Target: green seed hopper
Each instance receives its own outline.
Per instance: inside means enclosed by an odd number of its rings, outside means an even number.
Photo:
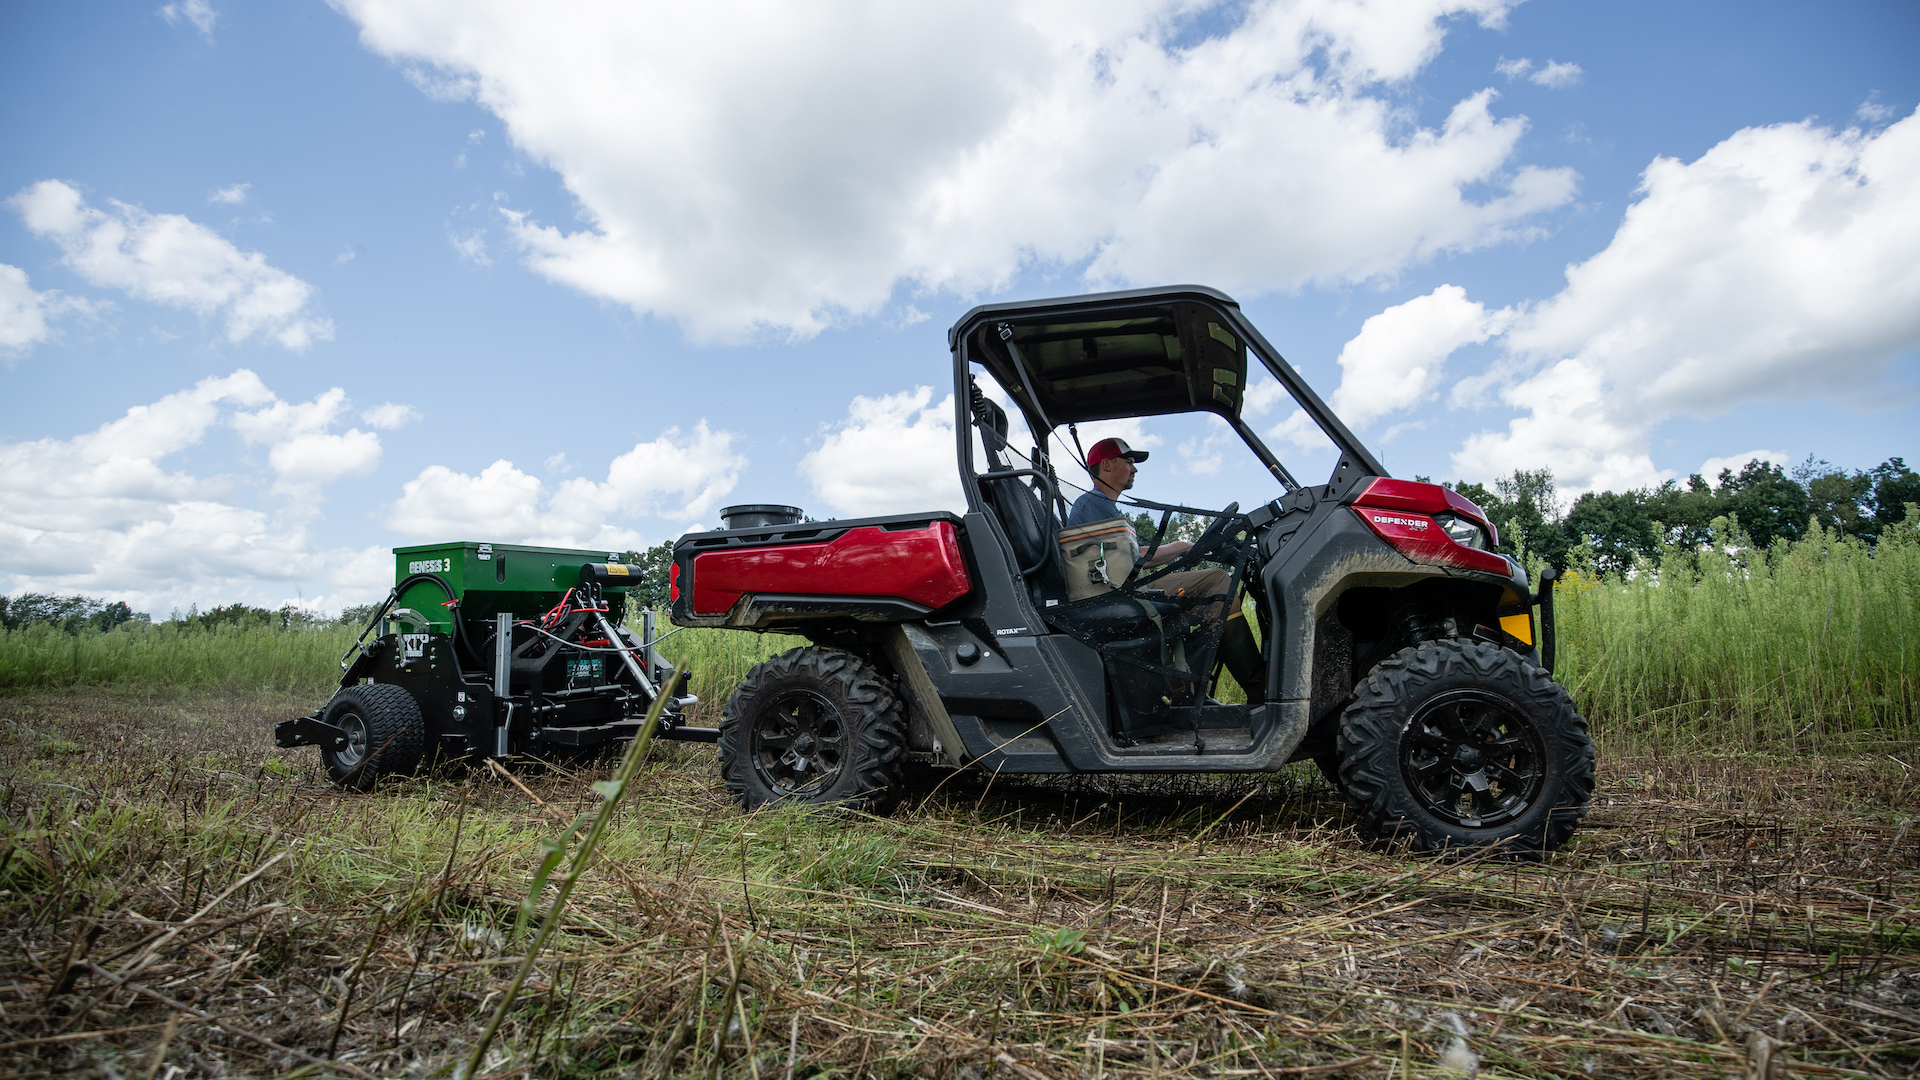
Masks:
[[[628,626],[628,591],[643,583],[640,567],[628,564],[620,552],[463,541],[395,548],[395,586],[341,662],[340,689],[321,710],[275,725],[276,742],[283,747],[318,745],[333,780],[346,786],[368,788],[382,775],[409,772],[443,754],[504,758],[516,753],[578,754],[636,736],[655,697],[668,695],[656,737],[711,742],[718,732],[681,723],[694,698],[684,694],[685,677],[666,687],[672,669],[657,652],[652,610],[638,611],[638,632]]]

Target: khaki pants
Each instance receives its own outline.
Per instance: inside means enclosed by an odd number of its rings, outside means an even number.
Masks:
[[[1171,597],[1199,597],[1221,595],[1227,592],[1231,574],[1226,569],[1210,568],[1173,573],[1157,580],[1148,587],[1161,589]],[[1221,616],[1221,610],[1228,606],[1230,597],[1199,608],[1202,631],[1212,631]],[[1237,604],[1225,615],[1229,620],[1243,616]]]
[[[1259,647],[1252,635],[1239,604],[1233,603],[1226,616],[1226,625],[1221,631],[1218,658],[1245,691],[1250,705],[1265,702],[1265,672]],[[1170,574],[1152,583],[1170,596],[1199,597],[1225,594],[1231,576],[1228,570],[1215,568]],[[1222,610],[1234,598],[1230,597],[1198,608],[1201,635],[1217,629]],[[1188,658],[1191,664],[1196,659],[1190,654]],[[1189,648],[1197,644],[1190,638]]]

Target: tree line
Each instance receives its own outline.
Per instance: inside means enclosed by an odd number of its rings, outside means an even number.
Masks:
[[[149,624],[153,621],[149,613],[135,611],[123,601],[110,602],[82,595],[61,596],[47,593],[25,593],[13,598],[0,596],[0,628],[17,631],[37,624],[75,635],[84,630],[107,631],[129,624]],[[200,611],[195,604],[185,613],[174,609],[169,619],[187,629],[210,630],[228,626],[250,629],[290,630],[323,628],[338,625],[362,626],[371,619],[375,605],[361,605],[345,608],[337,617],[314,612],[287,603],[277,610],[236,603]]]
[[[1697,547],[1710,541],[1715,519],[1733,520],[1757,549],[1804,538],[1813,522],[1827,530],[1875,544],[1884,530],[1904,520],[1910,504],[1920,503],[1920,477],[1896,456],[1871,469],[1849,473],[1811,456],[1790,470],[1762,460],[1751,460],[1737,472],[1725,468],[1712,483],[1700,474],[1691,475],[1684,486],[1675,481],[1620,493],[1607,491],[1583,493],[1563,512],[1550,469],[1520,470],[1488,487],[1478,483],[1448,484],[1484,509],[1500,534],[1499,551],[1515,556],[1531,555],[1564,570],[1573,548],[1588,543],[1594,569],[1623,574],[1640,558],[1654,558],[1664,546]]]

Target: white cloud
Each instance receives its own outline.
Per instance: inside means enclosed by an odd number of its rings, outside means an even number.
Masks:
[[[328,395],[306,405],[285,405],[251,371],[240,370],[129,410],[121,417],[74,438],[0,444],[0,574],[9,575],[13,589],[84,592],[124,600],[145,611],[237,599],[268,604],[284,593],[286,583],[335,574],[355,554],[321,549],[299,520],[309,507],[287,518],[241,504],[233,477],[201,477],[167,468],[166,459],[197,444],[226,417],[278,450],[306,435],[324,434]],[[300,463],[294,460],[282,475],[300,475]],[[269,418],[288,418],[277,430]]]
[[[673,428],[613,459],[603,483],[577,476],[548,489],[540,479],[522,471],[503,458],[473,476],[439,465],[430,466],[404,485],[401,497],[387,509],[386,524],[412,536],[435,539],[464,538],[503,542],[525,542],[617,550],[643,546],[641,534],[614,522],[614,518],[646,515],[689,523],[712,513],[737,482],[748,460],[732,449],[732,433],[711,431],[702,419],[689,434]]]
[[[1545,66],[1536,70],[1532,61],[1526,58],[1512,59],[1502,58],[1495,66],[1495,71],[1511,81],[1517,78],[1524,78],[1533,83],[1550,88],[1558,89],[1576,84],[1585,72],[1579,65],[1571,62],[1560,62],[1549,60]]]
[[[1510,0],[1413,0],[1398,4],[1254,2],[1225,35],[1187,46],[1170,40],[1187,0],[1087,4],[751,5],[427,3],[410,0],[339,0],[368,47],[393,59],[429,93],[472,98],[499,117],[516,149],[560,173],[585,223],[573,231],[509,208],[502,218],[532,268],[584,292],[678,321],[698,339],[742,338],[767,329],[797,337],[883,310],[899,283],[971,294],[1027,268],[1085,265],[1089,284],[1196,279],[1253,292],[1390,275],[1422,259],[1526,236],[1529,218],[1572,197],[1573,172],[1511,166],[1525,118],[1496,118],[1490,91],[1459,101],[1439,129],[1416,129],[1382,91],[1415,76],[1438,52],[1452,18],[1465,14],[1497,26]]]
[[[1862,103],[1856,110],[1856,118],[1870,125],[1875,125],[1883,123],[1893,118],[1897,113],[1897,109],[1884,103],[1878,102],[1870,98]]]
[[[1569,359],[1501,392],[1501,399],[1513,407],[1531,409],[1529,414],[1512,420],[1506,433],[1481,432],[1470,437],[1451,458],[1457,478],[1486,483],[1524,468],[1551,467],[1561,495],[1570,499],[1590,490],[1622,491],[1659,484],[1673,475],[1656,467],[1647,451],[1647,427],[1636,420],[1617,417],[1601,372],[1580,360]]]
[[[387,402],[361,412],[362,421],[375,428],[386,430],[396,430],[420,419],[422,415],[418,409],[410,405]]]
[[[24,351],[48,336],[44,309],[46,294],[31,290],[27,273],[16,267],[0,263],[0,350]]]
[[[1313,452],[1330,450],[1334,448],[1334,444],[1304,410],[1296,407],[1281,421],[1268,430],[1266,434],[1270,437],[1284,440],[1303,450]]]
[[[44,180],[21,191],[8,200],[33,234],[55,241],[63,251],[63,263],[95,285],[119,288],[143,300],[192,310],[203,315],[223,313],[227,339],[234,343],[262,333],[290,350],[303,351],[315,339],[332,338],[331,320],[314,317],[306,310],[314,290],[306,282],[269,265],[260,253],[242,251],[211,229],[174,214],[154,214],[112,199],[106,212],[88,206],[78,190],[58,180]]]
[[[345,607],[369,602],[386,594],[394,583],[394,557],[390,549],[377,546],[371,546],[355,551],[331,552],[325,578],[331,591],[314,599],[312,606],[318,610],[336,612]]]
[[[817,446],[802,458],[796,469],[829,514],[846,517],[939,510],[964,512],[965,500],[959,484],[952,394],[934,402],[932,387],[922,387],[878,397],[855,396],[841,422],[822,426]],[[1088,447],[1109,436],[1125,439],[1133,448],[1151,451],[1163,447],[1165,439],[1147,431],[1141,418],[1086,422],[1078,425],[1081,446]],[[1063,427],[1051,444],[1055,468],[1070,502],[1090,481]],[[980,380],[981,389],[1009,412],[1008,440],[1017,467],[1027,467],[1025,457],[1035,440],[1001,389],[988,378]],[[976,463],[984,468],[985,457],[976,434],[973,451]],[[1204,451],[1198,459],[1204,471]]]
[[[95,309],[84,299],[67,297],[55,290],[40,292],[30,288],[28,275],[22,269],[0,263],[0,356],[26,352],[52,334],[47,319],[71,312],[89,314]]]
[[[208,201],[213,203],[229,205],[240,205],[247,201],[250,183],[237,183],[224,188],[218,189],[209,195]]]
[[[1243,402],[1243,413],[1256,416],[1267,414],[1276,404],[1292,400],[1286,388],[1262,368],[1249,365],[1249,383]]]
[[[485,231],[481,229],[471,231],[462,236],[449,230],[448,237],[450,243],[463,259],[483,267],[492,266],[492,260],[487,251]]]
[[[210,40],[212,36],[212,31],[218,15],[207,0],[180,0],[180,2],[169,3],[158,9],[158,13],[170,24],[176,25],[183,20],[192,24],[205,36]]]
[[[1176,448],[1180,460],[1176,469],[1177,473],[1193,476],[1217,476],[1224,464],[1226,450],[1244,445],[1226,421],[1214,414],[1205,414],[1208,427],[1204,435],[1196,435],[1182,441]]]
[[[269,462],[277,474],[273,492],[311,499],[322,488],[348,476],[369,473],[378,464],[382,451],[378,435],[355,428],[336,435],[329,430],[349,408],[344,390],[336,386],[304,405],[278,401],[255,411],[236,414],[232,423],[248,443],[270,443]]]
[[[460,473],[441,465],[432,465],[404,485],[402,497],[389,509],[386,524],[414,537],[441,539],[483,539],[504,542],[527,540],[541,533],[540,508],[541,482],[502,459],[494,462],[476,476]]]
[[[931,407],[933,388],[922,386],[909,391],[875,397],[856,396],[849,405],[846,420],[824,428],[818,446],[802,458],[796,470],[833,515],[847,517],[944,509],[964,513],[965,501],[958,482],[953,398],[950,393]]]
[[[1431,293],[1387,309],[1367,319],[1356,337],[1345,344],[1338,358],[1343,377],[1329,404],[1351,429],[1359,429],[1384,416],[1434,398],[1447,356],[1466,344],[1483,342],[1503,330],[1512,317],[1511,310],[1488,312],[1482,304],[1468,300],[1463,287],[1442,284]]]
[[[1722,471],[1730,470],[1737,475],[1748,463],[1757,461],[1785,468],[1792,464],[1789,455],[1783,452],[1761,449],[1757,449],[1743,453],[1708,459],[1694,472],[1710,481],[1716,480]]]
[[[1569,62],[1556,62],[1550,60],[1546,66],[1529,76],[1531,82],[1551,88],[1563,88],[1577,83],[1584,73],[1579,65]]]
[[[1652,427],[1676,415],[1711,416],[1752,400],[1843,397],[1869,404],[1894,359],[1920,346],[1920,112],[1876,132],[1835,131],[1806,122],[1742,129],[1691,163],[1660,157],[1647,168],[1639,194],[1606,250],[1569,270],[1564,291],[1520,316],[1506,338],[1516,359],[1552,365],[1544,372],[1500,395],[1511,405],[1532,410],[1502,434],[1483,433],[1470,439],[1453,461],[1468,480],[1508,474],[1516,467],[1552,466],[1567,492],[1640,485],[1665,478],[1645,453]]]

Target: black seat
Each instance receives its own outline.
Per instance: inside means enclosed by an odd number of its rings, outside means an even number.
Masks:
[[[1065,579],[1056,537],[1058,527],[1048,496],[1049,483],[1027,474],[995,477],[991,474],[1012,471],[1007,455],[1008,419],[1004,410],[974,388],[972,406],[991,471],[980,478],[982,492],[1010,541],[1021,572],[1039,607],[1048,599],[1061,600],[1066,596]]]

